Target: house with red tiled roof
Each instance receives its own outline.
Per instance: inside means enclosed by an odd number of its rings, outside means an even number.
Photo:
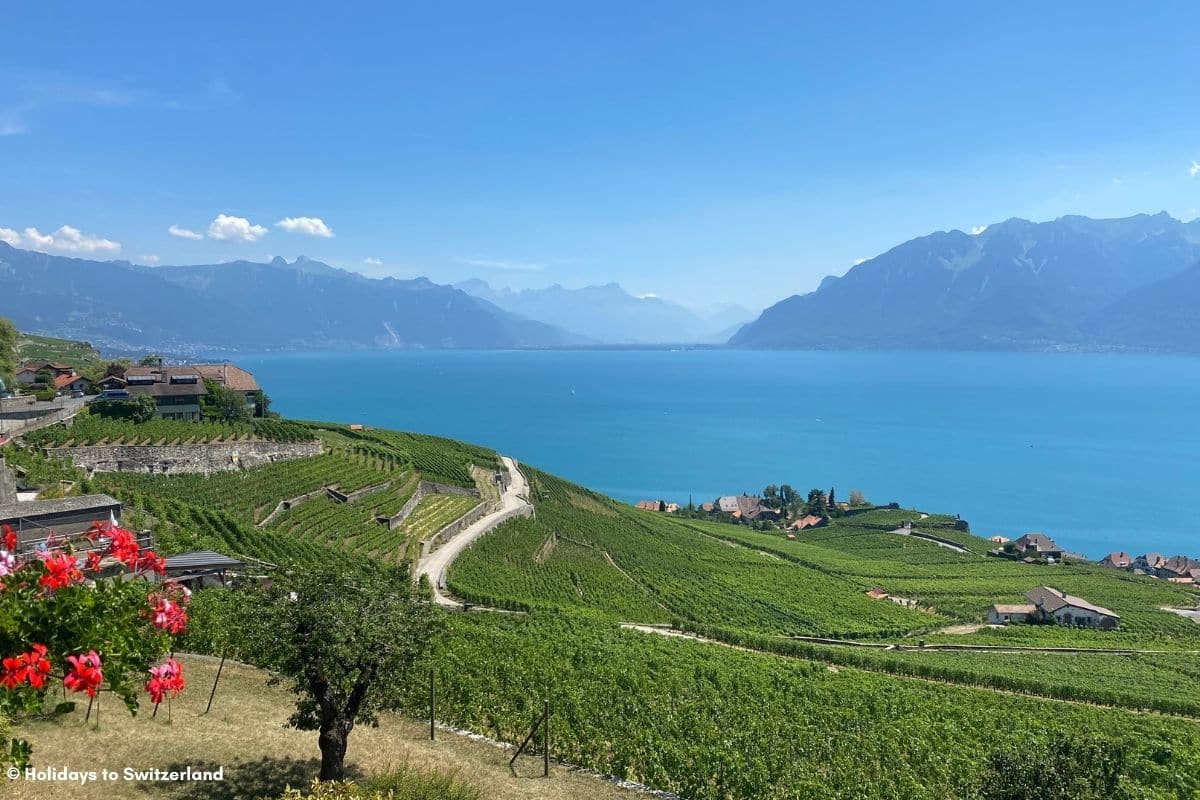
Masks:
[[[1115,551],[1105,556],[1099,563],[1102,566],[1120,569],[1127,569],[1131,567],[1133,563],[1133,559],[1129,554],[1122,551]]]
[[[245,394],[247,406],[254,407],[261,389],[252,373],[231,363],[211,363],[209,364],[196,364],[191,366],[199,372],[204,380],[211,380],[228,389]]]
[[[788,526],[789,530],[800,531],[821,526],[825,522],[824,518],[810,514],[792,521]]]
[[[55,377],[51,385],[55,390],[65,392],[81,391],[86,392],[91,389],[91,381],[82,376],[73,373],[68,375],[62,375]]]

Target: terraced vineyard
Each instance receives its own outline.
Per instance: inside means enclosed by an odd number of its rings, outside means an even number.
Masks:
[[[124,489],[166,497],[182,498],[206,508],[221,510],[246,523],[256,524],[268,515],[278,503],[327,486],[334,486],[347,493],[378,483],[402,481],[412,475],[412,470],[396,456],[381,455],[365,450],[346,449],[308,458],[271,464],[245,471],[218,473],[210,476],[196,475],[169,476],[137,473],[109,473],[98,476],[99,485],[119,495]]]
[[[111,419],[82,413],[74,419],[72,426],[54,425],[26,434],[24,439],[34,446],[45,447],[114,444],[136,445],[261,440],[290,442],[311,440],[313,436],[312,431],[305,426],[290,422],[271,419],[256,419],[249,423],[190,422],[162,419],[139,422]]]

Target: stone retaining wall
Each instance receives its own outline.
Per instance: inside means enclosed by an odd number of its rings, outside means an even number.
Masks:
[[[92,472],[117,472],[179,474],[207,474],[261,466],[265,464],[321,455],[323,449],[320,442],[239,441],[170,445],[103,445],[45,448],[44,452],[49,457],[70,459],[76,466]]]
[[[474,497],[480,497],[479,490],[422,480],[412,496],[396,514],[388,520],[388,529],[394,529],[400,526],[411,514],[422,499],[433,494],[445,494]]]

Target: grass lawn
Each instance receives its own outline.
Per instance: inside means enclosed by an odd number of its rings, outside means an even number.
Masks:
[[[54,719],[25,723],[14,732],[34,745],[33,762],[38,768],[66,768],[79,771],[122,770],[127,767],[168,770],[225,768],[223,782],[159,783],[115,781],[80,784],[15,782],[6,785],[8,798],[197,798],[204,800],[277,797],[287,785],[307,786],[320,767],[315,733],[282,727],[293,707],[291,696],[281,687],[266,686],[266,673],[248,667],[226,663],[211,714],[202,715],[216,671],[216,660],[181,655],[189,688],[174,701],[170,722],[164,705],[153,720],[147,704],[132,718],[112,695],[103,696],[99,729],[84,723],[85,701],[76,712]],[[642,796],[590,776],[552,765],[550,780],[541,778],[541,758],[522,758],[514,775],[507,767],[509,753],[497,747],[438,730],[438,741],[429,743],[427,724],[387,715],[378,728],[362,727],[352,731],[347,756],[347,772],[359,776],[387,772],[390,766],[453,774],[459,781],[474,786],[489,800],[612,800]]]

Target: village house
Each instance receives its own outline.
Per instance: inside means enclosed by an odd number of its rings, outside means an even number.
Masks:
[[[1140,555],[1134,559],[1133,565],[1135,569],[1140,570],[1145,574],[1156,575],[1159,568],[1166,564],[1167,559],[1159,553],[1151,552]]]
[[[27,386],[39,382],[39,375],[49,375],[51,381],[57,378],[76,374],[75,369],[69,365],[53,362],[26,362],[16,373],[17,383]]]
[[[1012,541],[1007,537],[1001,535],[996,535],[989,538],[989,541],[995,543],[1000,544],[1004,544]]]
[[[1159,577],[1169,579],[1190,579],[1192,570],[1200,568],[1200,561],[1186,556],[1178,555],[1167,559],[1159,567],[1157,573]]]
[[[1064,550],[1045,534],[1038,532],[1031,532],[1023,535],[1013,542],[1019,551],[1047,559],[1061,560]]]
[[[636,503],[636,507],[639,509],[658,512],[663,511],[665,504],[663,500],[643,500]]]
[[[1100,560],[1099,565],[1107,567],[1121,569],[1129,569],[1133,563],[1132,556],[1120,550],[1110,553]]]
[[[821,526],[825,522],[824,518],[811,514],[794,520],[788,525],[788,529],[794,531],[800,531]]]
[[[1026,593],[1027,604],[995,604],[989,610],[987,619],[990,624],[1001,624],[1025,622],[1051,623],[1066,626],[1094,627],[1104,629],[1112,629],[1118,626],[1120,617],[1112,611],[1048,586],[1040,586]]]
[[[200,373],[193,367],[151,367],[129,367],[124,374],[125,388],[131,396],[149,396],[154,400],[156,407],[155,418],[188,421],[199,421],[201,417],[200,399],[207,391]]]
[[[663,511],[667,513],[678,513],[680,509],[679,503],[670,502],[665,504]]]
[[[244,394],[247,406],[253,410],[256,405],[260,389],[252,373],[235,365],[228,363],[219,364],[198,364],[192,365],[200,374],[204,380],[211,380],[228,389]]]

